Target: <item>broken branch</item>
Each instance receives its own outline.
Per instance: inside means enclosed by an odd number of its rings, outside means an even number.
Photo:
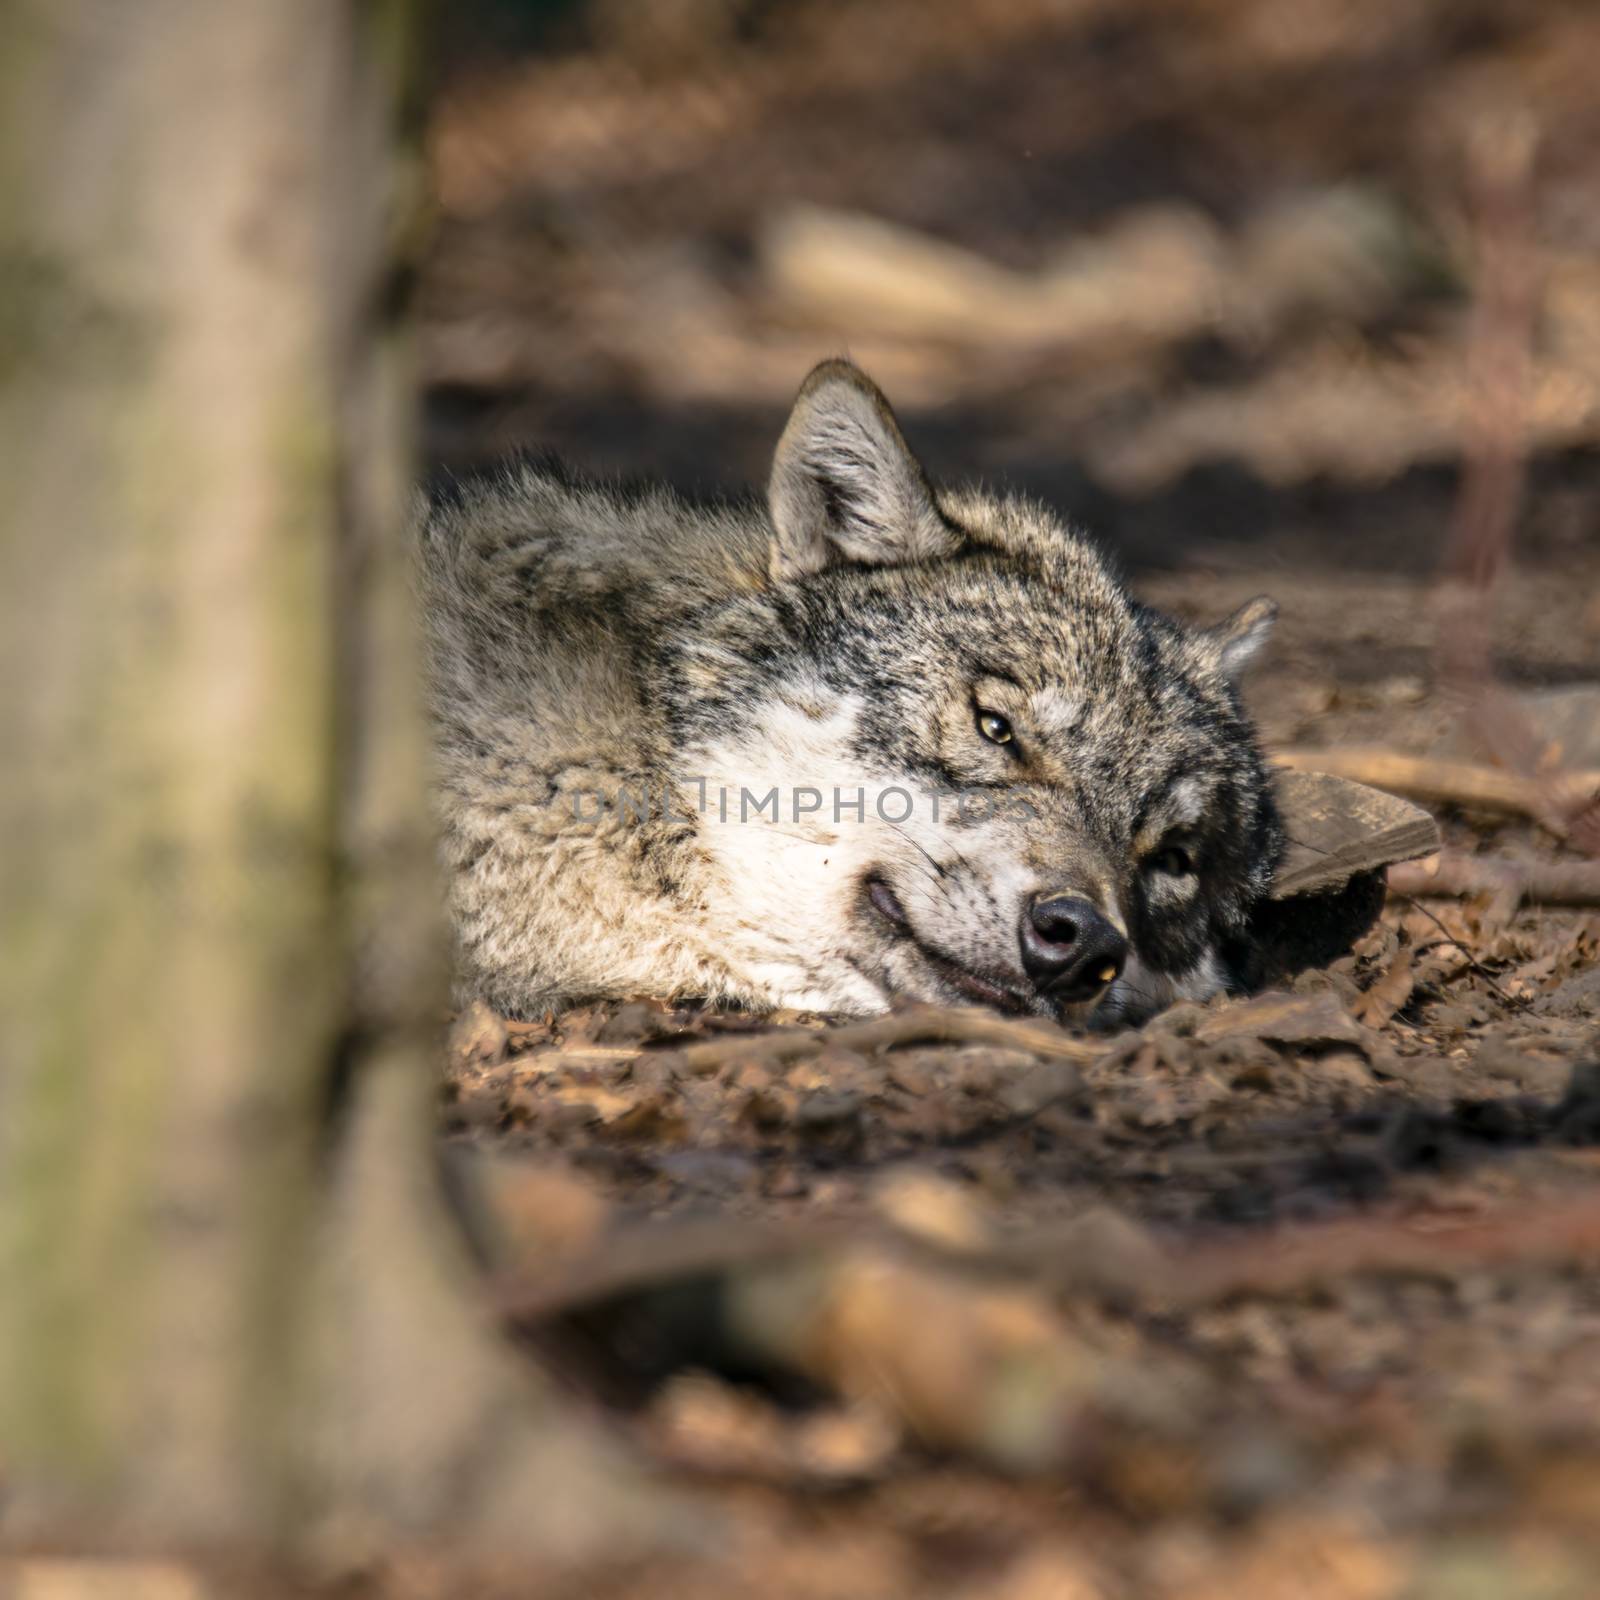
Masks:
[[[1500,769],[1479,764],[1413,756],[1380,746],[1351,746],[1322,749],[1288,748],[1273,752],[1272,761],[1291,770],[1330,773],[1435,805],[1451,805],[1546,821],[1550,820],[1551,800],[1568,816],[1584,809],[1600,791],[1600,771],[1577,771],[1534,780]]]
[[[1333,1222],[1290,1225],[1261,1237],[1188,1245],[1181,1261],[1173,1261],[1168,1294],[1183,1304],[1207,1303],[1241,1294],[1280,1294],[1365,1273],[1447,1275],[1483,1269],[1559,1265],[1600,1259],[1600,1201],[1588,1194],[1517,1207],[1464,1221],[1372,1217]]]
[[[1589,862],[1519,862],[1501,858],[1450,855],[1431,862],[1399,864],[1388,869],[1389,891],[1407,896],[1461,898],[1490,894],[1521,902],[1571,906],[1600,906],[1600,864]]]
[[[735,1034],[687,1046],[677,1052],[690,1072],[704,1076],[735,1062],[759,1061],[778,1065],[831,1047],[867,1053],[915,1044],[984,1044],[1018,1049],[1046,1056],[1090,1061],[1101,1053],[1102,1046],[1072,1036],[1042,1020],[1009,1018],[975,1008],[915,1006],[896,1013],[829,1029],[797,1029],[761,1034]]]
[[[1045,1021],[1009,1018],[975,1008],[950,1008],[918,1006],[893,1014],[838,1028],[818,1037],[841,1048],[863,1051],[883,1050],[916,1043],[983,1044],[1010,1047],[1042,1055],[1089,1061],[1101,1054],[1104,1046],[1070,1036]]]

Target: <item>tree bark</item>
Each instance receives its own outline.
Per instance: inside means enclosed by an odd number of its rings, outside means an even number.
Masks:
[[[604,1445],[555,1417],[547,1394],[481,1315],[442,1209],[428,1129],[441,990],[404,538],[411,390],[398,313],[417,216],[415,169],[394,137],[416,29],[409,0],[0,0],[0,620],[0,1309],[0,1451],[8,1537],[93,1525],[107,1541],[452,1532],[569,1551],[617,1532],[619,1468]]]

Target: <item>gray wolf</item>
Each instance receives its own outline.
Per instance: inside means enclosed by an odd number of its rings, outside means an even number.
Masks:
[[[584,999],[643,995],[844,1014],[880,1012],[902,997],[1112,1023],[1230,986],[1283,842],[1261,757],[1235,685],[1276,615],[1263,597],[1213,628],[1190,631],[1131,598],[1090,546],[1041,505],[1011,495],[932,487],[881,392],[851,363],[830,360],[809,374],[778,443],[765,502],[693,505],[662,486],[628,490],[578,480],[556,464],[524,461],[436,490],[421,519],[419,574],[428,641],[438,813],[456,947],[458,993],[518,1016]]]

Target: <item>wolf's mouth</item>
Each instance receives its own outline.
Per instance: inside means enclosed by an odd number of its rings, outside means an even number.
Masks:
[[[900,940],[913,946],[923,961],[949,987],[981,1004],[1012,1014],[1030,1014],[1037,1010],[1033,998],[996,976],[973,971],[923,941],[916,933],[899,899],[885,879],[875,873],[864,879],[866,898],[873,910]]]

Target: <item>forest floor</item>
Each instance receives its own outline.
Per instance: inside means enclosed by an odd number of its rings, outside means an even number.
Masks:
[[[507,1262],[495,1293],[534,1348],[698,1505],[725,1513],[725,1537],[649,1570],[479,1571],[409,1557],[316,1594],[775,1600],[1578,1600],[1600,1589],[1600,912],[1484,896],[1392,898],[1355,951],[1277,995],[1182,1006],[1120,1036],[1071,1038],[1040,1026],[898,1017],[894,1041],[805,1018],[722,1018],[640,1002],[516,1024],[469,1015],[452,1032],[444,1109],[447,1148],[490,1157]],[[1248,691],[1269,747],[1365,747],[1484,763],[1441,665],[1440,577],[1473,524],[1474,479],[1511,488],[1483,525],[1510,557],[1490,592],[1492,670],[1534,726],[1552,690],[1594,695],[1600,671],[1600,106],[1592,87],[1600,31],[1587,0],[1355,0],[1336,6],[1269,0],[875,0],[829,6],[689,1],[593,8],[596,32],[539,57],[474,63],[437,103],[429,135],[441,228],[422,286],[427,454],[454,465],[525,445],[703,490],[761,483],[790,395],[812,361],[846,348],[884,384],[934,477],[1003,477],[1079,518],[1152,602],[1205,621],[1266,590],[1283,618]],[[1555,866],[1583,858],[1539,821],[1438,806],[1448,849]]]
[[[596,1596],[1274,1597],[1355,1600],[1593,1595],[1600,1478],[1600,913],[1493,896],[1392,898],[1356,951],[1277,996],[1180,1007],[1130,1034],[1065,1041],[1010,1024],[940,1043],[937,1018],[903,1019],[898,1039],[634,1004],[510,1026],[469,1018],[453,1035],[446,1116],[450,1143],[496,1155],[514,1245],[508,1304],[536,1346],[676,1479],[727,1511],[737,1538],[679,1566],[566,1580],[549,1591]],[[1003,477],[1078,517],[1152,602],[1205,621],[1266,590],[1284,613],[1248,693],[1269,747],[1361,747],[1483,763],[1506,753],[1475,742],[1450,675],[1440,580],[1474,526],[1510,557],[1487,593],[1493,673],[1535,730],[1561,690],[1592,711],[1600,660],[1600,286],[1592,15],[1583,4],[1205,3],[875,4],[768,8],[764,26],[707,42],[624,30],[533,62],[477,73],[441,106],[432,143],[444,218],[424,291],[429,453],[453,464],[532,442],[598,470],[661,474],[693,490],[760,483],[791,392],[811,361],[845,347],[883,382],[934,477]],[[1550,865],[1583,859],[1540,822],[1438,805],[1447,850]],[[729,1310],[776,1284],[789,1348]],[[1600,767],[1581,716],[1556,761]],[[1473,500],[1505,460],[1512,492],[1496,513]]]
[[[574,1593],[826,1596],[1564,1596],[1591,1595],[1600,1463],[1600,912],[1394,896],[1358,950],[1279,995],[1181,1006],[1132,1033],[1061,1041],[995,1018],[993,1037],[939,1042],[940,1018],[915,1013],[895,1043],[825,1027],[818,1018],[721,1018],[642,1002],[505,1027],[470,1016],[454,1036],[448,1109],[451,1138],[507,1157],[502,1201],[531,1282],[553,1271],[532,1321],[537,1346],[607,1397],[646,1451],[735,1511],[738,1558]],[[1276,587],[1286,606],[1280,645],[1254,687],[1264,732],[1275,742],[1448,750],[1455,718],[1413,663],[1374,647],[1427,605],[1415,580],[1328,576]],[[855,1360],[816,1349],[779,1361],[729,1356],[723,1327],[685,1334],[654,1293],[668,1280],[730,1296],[799,1249],[825,1263],[830,1320],[795,1339],[864,1343]],[[1518,574],[1507,586],[1508,615],[1526,608],[1591,663],[1600,561],[1589,559],[1583,583]],[[1553,863],[1571,856],[1533,825],[1444,812],[1449,848]],[[1142,585],[1173,608],[1219,614],[1256,581],[1217,563]],[[908,1239],[949,1277],[877,1297],[851,1274],[857,1254],[892,1277]],[[872,1352],[915,1373],[872,1371]]]

